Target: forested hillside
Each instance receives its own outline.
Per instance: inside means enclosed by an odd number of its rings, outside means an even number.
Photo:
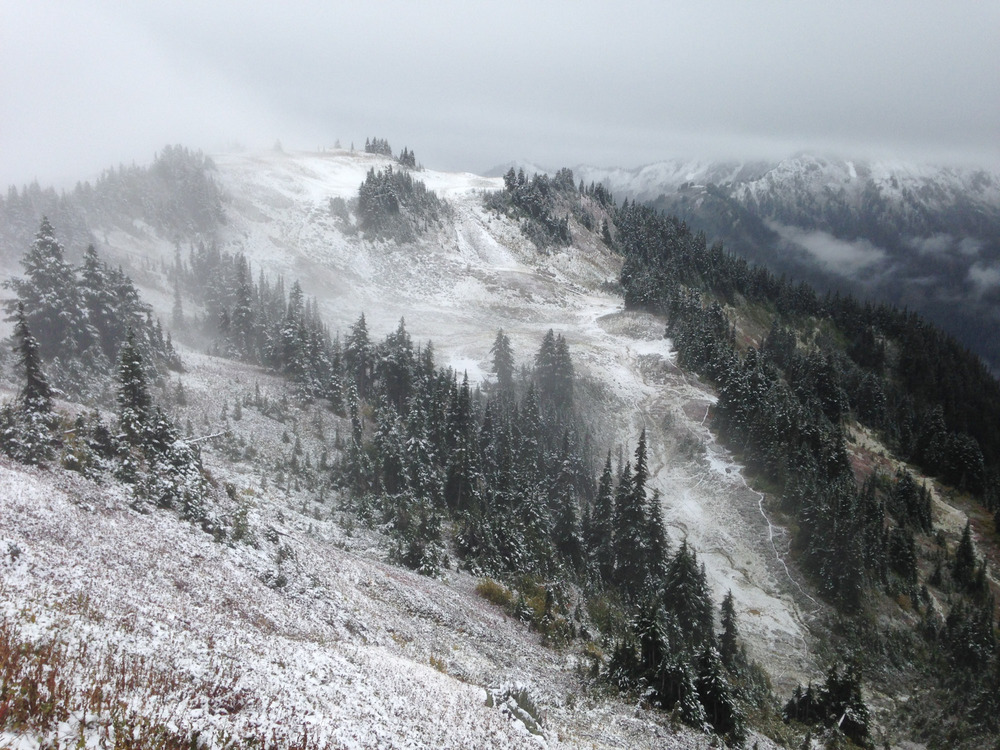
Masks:
[[[627,259],[621,276],[627,304],[662,311],[682,363],[716,383],[719,394],[714,423],[796,527],[795,548],[801,565],[811,574],[820,593],[835,603],[855,634],[853,647],[862,653],[880,643],[879,668],[904,671],[927,668],[935,670],[941,717],[955,711],[984,730],[996,731],[991,707],[1000,687],[1000,658],[995,643],[996,585],[987,574],[987,559],[974,551],[968,522],[956,547],[950,548],[932,525],[928,488],[917,484],[904,466],[888,474],[857,464],[853,437],[859,428],[874,434],[899,457],[933,475],[990,514],[978,529],[981,538],[1000,534],[1000,498],[997,491],[1000,462],[1000,386],[980,359],[916,315],[838,295],[821,296],[804,284],[792,284],[706,243],[682,223],[643,206],[625,204],[617,214],[616,241]],[[906,609],[920,615],[904,647],[884,639],[901,637],[861,625],[883,608],[880,595],[906,596]],[[798,716],[812,716],[808,696],[793,700],[787,710]],[[927,663],[909,661],[922,652]]]
[[[663,184],[658,197],[651,195],[652,205],[668,214],[681,216],[696,230],[704,231],[711,241],[721,240],[730,251],[776,272],[809,282],[818,289],[849,293],[874,304],[885,303],[920,313],[984,358],[995,374],[1000,362],[1000,349],[990,331],[1000,318],[995,271],[1000,260],[1000,178],[995,171],[828,159],[803,154],[757,170],[741,171],[719,167],[684,183]]]

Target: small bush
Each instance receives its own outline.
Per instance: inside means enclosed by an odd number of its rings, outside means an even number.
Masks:
[[[477,585],[475,590],[478,595],[495,605],[500,607],[509,612],[513,610],[514,598],[513,593],[503,585],[492,579],[488,578],[484,578]]]

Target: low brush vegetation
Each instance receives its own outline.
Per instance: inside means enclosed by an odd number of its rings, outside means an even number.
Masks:
[[[227,715],[241,711],[247,698],[238,673],[223,660],[211,665],[208,678],[179,680],[172,670],[140,656],[61,640],[59,633],[39,638],[29,638],[14,620],[0,616],[0,742],[28,742],[37,746],[61,750],[91,746],[121,749],[192,750],[211,747],[226,750],[279,747],[300,750],[321,750],[307,735],[280,741],[264,736],[229,737],[224,731],[210,736],[184,727],[186,706],[197,706],[209,714]]]

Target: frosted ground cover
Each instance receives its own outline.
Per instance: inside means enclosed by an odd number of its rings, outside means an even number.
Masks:
[[[670,727],[668,716],[627,706],[613,691],[596,688],[583,675],[590,664],[576,648],[560,652],[541,646],[535,635],[474,594],[476,579],[453,571],[434,581],[383,562],[387,543],[379,534],[351,528],[333,502],[317,502],[314,493],[261,484],[258,463],[231,460],[207,443],[204,458],[215,479],[238,488],[238,499],[217,498],[219,515],[246,509],[253,546],[246,541],[223,544],[169,512],[135,513],[126,490],[113,483],[98,486],[69,472],[29,470],[0,460],[0,552],[0,616],[34,644],[55,638],[80,657],[71,679],[80,696],[98,680],[138,671],[142,679],[116,695],[126,706],[181,730],[267,738],[286,745],[307,735],[316,747],[706,747],[706,737]],[[186,406],[170,405],[176,419],[194,421],[196,433],[228,427],[237,436],[252,436],[262,458],[287,450],[280,433],[296,424],[305,455],[314,455],[322,443],[314,412],[291,407],[282,424],[247,406],[238,420],[223,420],[221,410],[252,389],[273,400],[282,396],[282,383],[257,369],[187,353]],[[500,707],[487,705],[486,695],[512,685],[526,687],[541,710],[543,735],[535,736]],[[56,729],[55,736],[99,747],[103,715],[80,710]],[[0,747],[35,748],[41,737],[10,732],[0,737]],[[288,578],[284,586],[267,585],[277,570]],[[338,427],[329,420],[321,429],[328,438]],[[119,667],[110,672],[103,666],[109,658]]]
[[[313,407],[292,407],[282,424],[249,407],[233,420],[233,405],[259,387],[272,401],[282,397],[284,385],[260,370],[198,354],[181,338],[187,407],[170,401],[177,378],[155,395],[198,435],[229,429],[235,441],[255,447],[259,461],[234,460],[219,444],[204,443],[206,464],[218,481],[233,484],[236,499],[221,498],[221,513],[245,509],[259,546],[223,545],[166,512],[137,515],[114,484],[100,488],[66,473],[31,472],[0,463],[0,553],[13,543],[21,554],[3,557],[0,607],[32,639],[56,634],[70,644],[88,643],[91,653],[141,654],[181,676],[180,686],[159,700],[176,725],[296,739],[306,727],[317,742],[349,747],[705,746],[706,737],[670,728],[667,717],[628,706],[582,677],[589,665],[578,651],[556,652],[473,593],[476,580],[450,570],[437,582],[387,564],[385,538],[353,527],[331,498],[319,504],[313,491],[263,481],[261,468],[290,450],[282,433],[296,432],[313,464],[345,424]],[[333,327],[344,331],[364,310],[372,337],[381,339],[403,316],[416,343],[433,339],[437,361],[468,372],[475,381],[489,376],[489,348],[499,326],[509,334],[519,363],[529,361],[549,327],[567,337],[575,366],[594,394],[593,418],[608,428],[607,445],[631,453],[643,427],[649,432],[650,488],[660,490],[672,544],[686,537],[705,564],[716,601],[732,588],[739,622],[753,657],[761,661],[781,692],[816,675],[802,622],[817,605],[805,598],[780,560],[788,541],[768,521],[730,456],[714,442],[706,416],[715,396],[678,368],[660,319],[626,311],[604,283],[616,279],[620,264],[593,235],[573,224],[574,246],[540,254],[511,222],[483,212],[478,190],[500,187],[500,180],[425,171],[416,175],[450,201],[452,218],[405,247],[345,235],[328,210],[329,198],[353,196],[369,168],[389,164],[383,157],[344,153],[297,156],[274,154],[217,156],[218,179],[230,196],[223,239],[226,250],[246,252],[254,270],[300,280]],[[498,708],[486,706],[486,690],[507,684],[527,685],[545,713],[544,737],[536,737]],[[173,243],[118,234],[109,237],[109,252],[141,254],[156,261],[173,259]],[[206,681],[241,697],[239,711],[198,703],[192,689]],[[169,321],[170,288],[149,273],[143,291]],[[285,586],[271,587],[277,573],[285,575]],[[32,739],[2,738],[28,747]]]

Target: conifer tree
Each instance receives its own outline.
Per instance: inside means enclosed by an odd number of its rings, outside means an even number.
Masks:
[[[639,599],[646,584],[648,552],[645,545],[648,520],[645,511],[645,504],[637,503],[630,463],[625,463],[615,496],[616,506],[614,535],[615,547],[615,578],[627,599],[635,601]]]
[[[614,509],[613,476],[611,464],[611,454],[609,450],[599,482],[597,495],[591,519],[588,537],[588,547],[600,579],[605,583],[611,583],[614,573],[615,559],[614,524]]]
[[[958,546],[955,553],[955,557],[952,567],[952,576],[959,588],[964,590],[970,588],[974,581],[976,566],[976,559],[971,537],[971,521],[967,521]]]
[[[665,578],[669,556],[669,543],[666,533],[666,527],[662,510],[662,498],[658,489],[653,492],[649,502],[647,514],[649,521],[646,543],[648,551],[647,570],[652,587],[658,587],[660,582]]]
[[[696,684],[700,701],[704,707],[707,720],[718,734],[728,738],[736,744],[741,744],[745,736],[745,718],[736,703],[733,689],[724,675],[722,661],[719,654],[713,646],[709,644],[702,651],[698,660],[698,676]]]
[[[492,370],[496,374],[498,387],[502,393],[511,393],[513,388],[514,360],[513,353],[509,339],[502,329],[499,329],[490,352],[492,356]]]
[[[663,601],[666,610],[676,618],[681,631],[689,640],[689,645],[694,648],[699,648],[706,642],[712,640],[713,628],[713,609],[704,566],[699,566],[695,551],[689,547],[685,539],[669,564],[663,590]]]
[[[25,385],[20,394],[19,399],[26,410],[40,414],[47,418],[52,412],[51,402],[52,392],[42,369],[38,343],[30,331],[23,303],[18,300],[16,309],[14,335],[15,342],[14,349],[25,375]]]
[[[80,273],[80,287],[86,312],[88,324],[92,328],[106,363],[114,362],[120,342],[116,338],[115,334],[118,323],[116,319],[119,312],[114,288],[105,264],[100,261],[93,245],[89,245],[84,254],[84,260]]]
[[[23,304],[18,300],[15,312],[14,349],[25,376],[25,384],[18,395],[14,405],[6,404],[0,412],[0,445],[6,453],[16,460],[32,464],[38,463],[51,457],[52,451],[51,425],[52,421],[51,389],[42,369],[38,344],[30,331]]]
[[[555,367],[553,389],[556,406],[566,412],[572,411],[574,403],[574,370],[567,342],[561,334],[556,338],[554,356]]]
[[[409,400],[412,394],[412,385],[416,366],[411,339],[405,328],[405,321],[401,317],[396,331],[388,336],[377,349],[374,360],[375,366],[375,376],[379,381],[379,385],[383,394],[396,408],[399,413],[405,414]]]
[[[238,356],[246,361],[255,362],[259,360],[255,344],[255,329],[257,325],[253,289],[249,266],[244,257],[240,255],[234,260],[236,273],[235,282],[235,297],[230,317],[230,338]],[[183,311],[179,308],[179,295],[175,302],[175,312],[183,323]]]
[[[733,595],[730,589],[723,600],[721,606],[721,618],[722,632],[719,639],[719,653],[723,663],[730,672],[735,672],[739,667],[742,660],[742,652],[739,641],[738,625],[736,619]]]
[[[556,375],[555,377],[556,362],[555,343],[556,337],[553,329],[549,329],[545,335],[541,345],[535,357],[535,377],[540,400],[543,404],[547,404],[554,394]]]
[[[88,345],[89,329],[73,268],[65,261],[63,247],[55,237],[54,230],[47,218],[43,218],[33,244],[21,261],[26,278],[13,278],[3,284],[15,291],[16,299],[5,302],[8,312],[14,312],[18,301],[24,304],[25,313],[39,347],[39,351],[43,359],[61,357],[64,361]]]
[[[556,547],[564,561],[576,576],[581,576],[584,571],[585,546],[583,541],[578,501],[573,481],[568,435],[564,434],[563,444],[557,464],[558,473],[553,484],[552,498],[554,522],[553,527],[553,535]]]
[[[377,426],[373,440],[374,455],[377,463],[376,474],[381,492],[393,496],[405,491],[409,483],[409,476],[405,446],[406,439],[393,404],[382,404],[377,415]]]
[[[139,447],[144,442],[146,430],[149,424],[152,406],[152,399],[148,389],[148,382],[142,357],[137,347],[133,330],[129,329],[120,355],[118,367],[118,388],[117,401],[119,412],[119,420],[123,435],[128,443]]]
[[[344,366],[349,378],[354,384],[358,397],[363,399],[367,397],[373,370],[373,353],[363,312],[358,321],[354,324],[345,340],[343,354]]]

